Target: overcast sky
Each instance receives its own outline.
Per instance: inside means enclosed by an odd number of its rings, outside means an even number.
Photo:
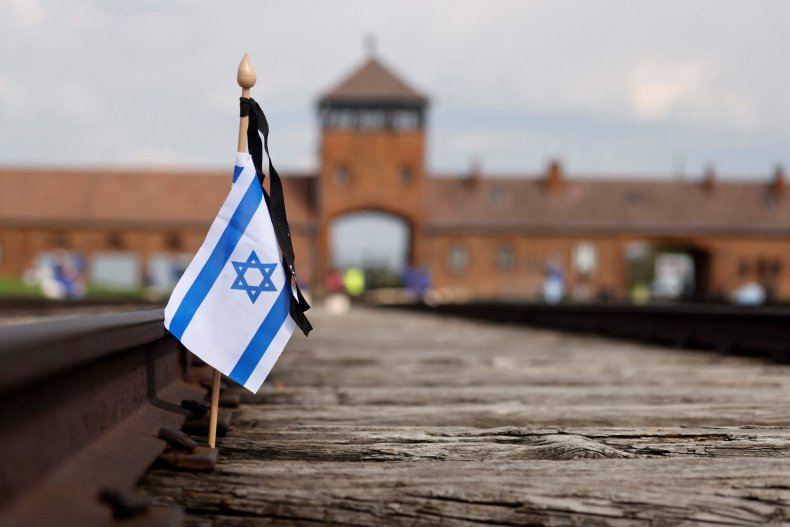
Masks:
[[[34,0],[4,0],[0,5],[0,165],[39,164],[222,167],[233,162],[238,116],[236,69],[244,51],[249,51],[259,79],[252,95],[264,105],[272,127],[272,154],[282,169],[309,169],[317,167],[318,132],[314,101],[364,59],[364,35],[376,35],[379,57],[432,99],[429,122],[428,165],[433,172],[464,171],[472,158],[479,157],[485,172],[536,173],[554,156],[563,160],[570,173],[632,176],[697,177],[709,161],[723,177],[767,177],[777,162],[790,168],[790,2],[784,0],[538,1],[249,1],[245,2]]]

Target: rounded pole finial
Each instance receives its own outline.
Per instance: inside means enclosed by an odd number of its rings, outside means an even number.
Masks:
[[[237,81],[240,87],[247,90],[254,86],[257,79],[256,74],[249,61],[249,56],[247,52],[245,52],[238,69],[237,76]]]
[[[249,54],[245,52],[238,69],[237,76],[237,82],[242,89],[241,98],[250,98],[250,89],[256,84],[256,74],[249,61]],[[237,152],[246,152],[247,148],[247,130],[249,122],[249,115],[240,117],[239,137],[238,137]]]

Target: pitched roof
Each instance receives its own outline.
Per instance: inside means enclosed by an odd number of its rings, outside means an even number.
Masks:
[[[321,98],[321,104],[342,103],[393,103],[425,105],[429,99],[406,83],[375,57],[371,57]]]
[[[434,178],[429,179],[425,208],[429,228],[436,230],[487,230],[593,232],[619,231],[688,232],[790,232],[790,193],[778,197],[769,182],[735,182],[719,181],[713,189],[700,182],[689,181],[592,180],[565,180],[561,189],[549,191],[543,179],[488,178],[483,177],[473,181],[468,178]]]
[[[0,223],[52,224],[57,223],[129,226],[133,225],[168,226],[208,225],[212,221],[229,191],[232,173],[228,171],[159,171],[124,169],[7,169],[0,169]],[[289,222],[296,228],[303,227],[312,221],[311,201],[314,178],[283,175],[283,180],[288,209]]]
[[[790,192],[779,195],[769,182],[734,182],[718,180],[712,188],[699,181],[584,179],[565,179],[561,188],[549,191],[544,179],[482,176],[474,179],[459,177],[432,177],[427,180],[425,198],[426,226],[433,231],[584,232],[645,231],[669,234],[673,232],[790,233]],[[229,189],[231,175],[226,171],[160,171],[125,169],[22,169],[0,168],[0,224],[95,226],[174,228],[185,226],[207,226],[215,216]],[[312,228],[315,221],[314,200],[315,174],[292,174],[283,175],[289,221],[294,231]]]

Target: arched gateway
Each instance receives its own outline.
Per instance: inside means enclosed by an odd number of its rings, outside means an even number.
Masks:
[[[330,227],[330,240],[331,268],[340,272],[351,267],[363,269],[367,276],[367,288],[396,287],[403,286],[402,277],[405,270],[410,263],[410,248],[412,244],[412,235],[409,222],[400,217],[392,214],[376,211],[354,212],[337,217]]]
[[[425,116],[428,100],[397,77],[373,56],[360,67],[320,99],[318,107],[321,124],[321,154],[322,164],[318,185],[318,217],[319,221],[318,284],[324,284],[333,262],[343,260],[342,255],[332,255],[331,229],[336,220],[356,212],[375,211],[401,218],[409,228],[408,264],[420,262],[419,234],[423,225],[425,173]],[[366,232],[356,244],[375,244],[375,232]]]

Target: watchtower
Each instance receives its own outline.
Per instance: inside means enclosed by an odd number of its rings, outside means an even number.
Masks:
[[[369,211],[383,212],[402,218],[410,226],[409,263],[414,264],[420,261],[418,242],[422,225],[425,166],[425,128],[428,99],[397,76],[372,53],[366,61],[320,99],[318,105],[321,128],[321,167],[318,184],[319,252],[318,277],[322,284],[329,270],[331,260],[329,237],[332,222],[339,217],[352,212]]]

